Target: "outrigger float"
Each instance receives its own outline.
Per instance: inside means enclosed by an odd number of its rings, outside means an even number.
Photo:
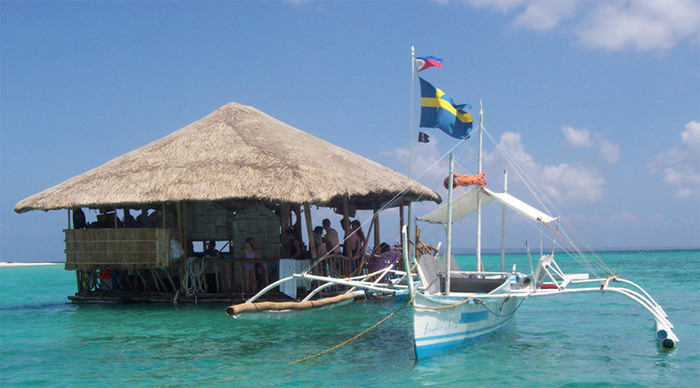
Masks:
[[[651,314],[656,325],[655,336],[661,348],[673,349],[679,341],[664,309],[640,286],[616,275],[595,255],[591,258],[572,244],[560,228],[560,218],[550,216],[507,193],[507,181],[503,192],[496,192],[487,187],[481,167],[481,151],[483,130],[483,109],[480,113],[479,135],[478,174],[463,180],[476,186],[453,201],[453,189],[461,181],[453,172],[454,158],[450,153],[448,188],[448,203],[416,220],[444,225],[446,230],[446,251],[440,257],[439,253],[416,255],[408,242],[406,224],[402,228],[403,268],[409,271],[396,270],[395,262],[378,271],[363,276],[350,278],[336,278],[309,274],[310,268],[272,284],[245,303],[229,306],[225,312],[236,319],[265,312],[265,316],[287,313],[300,309],[346,304],[367,292],[388,295],[408,294],[413,313],[413,334],[415,354],[418,359],[441,353],[449,349],[490,336],[508,324],[526,299],[584,293],[612,293],[624,296],[639,304]],[[546,254],[540,249],[539,259],[534,267],[529,248],[530,272],[518,272],[515,267],[506,273],[503,248],[501,271],[493,272],[484,271],[481,261],[481,207],[494,200],[502,204],[504,222],[506,206],[541,228],[547,227],[553,232],[551,253]],[[476,212],[477,230],[476,271],[460,271],[451,252],[453,222]],[[298,304],[257,303],[268,291],[286,282],[297,280],[308,280],[318,282],[319,286]],[[584,273],[570,273],[563,271],[554,258],[557,243],[588,270]],[[338,286],[349,287],[346,294],[329,299],[311,300],[322,289]],[[558,236],[566,243],[559,244]]]

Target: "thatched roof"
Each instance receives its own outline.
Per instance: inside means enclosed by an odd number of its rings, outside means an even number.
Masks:
[[[370,160],[329,143],[279,121],[254,108],[234,103],[230,103],[201,119],[169,135],[23,200],[15,205],[15,212],[101,206],[136,206],[142,204],[184,201],[241,201],[256,200],[302,204],[328,205],[346,196],[360,208],[371,208],[373,199],[383,204],[401,192],[406,201],[425,200],[442,201],[437,193],[399,173]]]

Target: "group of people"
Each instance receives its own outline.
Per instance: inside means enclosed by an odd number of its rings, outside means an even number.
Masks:
[[[339,234],[331,225],[331,221],[327,218],[322,221],[322,226],[314,227],[314,240],[316,248],[316,259],[326,256],[329,252],[335,254],[342,254],[347,257],[352,258],[361,257],[365,243],[365,236],[358,219],[350,222],[346,219],[340,220],[345,232],[343,241],[339,240]],[[244,292],[253,292],[256,288],[254,272],[267,281],[267,269],[265,263],[254,263],[261,259],[253,238],[249,237],[245,241],[245,245],[239,256],[247,261],[243,264],[244,286]],[[290,227],[284,231],[282,243],[282,256],[290,259],[304,259],[309,258],[305,245],[294,228]],[[205,257],[219,257],[219,253],[215,248],[215,241],[210,241],[204,253]]]
[[[331,225],[331,221],[327,218],[322,221],[322,226],[316,226],[313,231],[314,244],[316,249],[316,256],[312,258],[320,258],[325,256],[329,253],[334,254],[340,254],[352,258],[356,258],[361,256],[365,245],[365,235],[358,220],[354,220],[348,224],[348,219],[341,220],[341,224],[345,232],[343,240],[340,240],[338,232]],[[282,253],[285,258],[296,259],[305,259],[310,257],[303,242],[294,228],[290,227],[285,230],[282,245]]]
[[[318,226],[314,228],[314,240],[316,248],[316,258],[320,258],[329,253],[336,254],[342,254],[351,258],[356,258],[362,255],[365,244],[365,236],[362,230],[360,221],[354,219],[351,223],[346,217],[341,220],[341,225],[345,233],[341,244],[338,233],[331,225],[331,221],[327,218],[322,221],[322,226]]]

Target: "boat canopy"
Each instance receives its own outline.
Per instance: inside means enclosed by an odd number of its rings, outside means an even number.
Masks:
[[[495,200],[514,210],[523,216],[533,221],[547,224],[558,219],[535,208],[513,196],[508,193],[497,193],[492,191],[485,187],[482,187],[481,205],[482,207]],[[475,212],[477,208],[477,196],[478,188],[474,188],[456,199],[452,201],[453,222],[464,218]],[[418,217],[418,220],[431,223],[447,224],[447,204],[445,204],[422,217]]]

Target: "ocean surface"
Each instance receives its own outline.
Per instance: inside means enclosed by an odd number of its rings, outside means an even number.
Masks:
[[[368,328],[406,303],[393,300],[362,302],[322,311],[308,311],[276,319],[235,320],[224,315],[224,305],[146,305],[124,304],[74,305],[65,298],[75,292],[75,273],[63,270],[63,266],[0,267],[0,387],[51,387],[74,386],[86,387],[221,386],[480,386],[619,387],[700,387],[700,251],[599,252],[599,256],[619,275],[643,286],[666,310],[681,341],[672,352],[659,348],[654,337],[654,323],[650,314],[639,305],[617,294],[587,294],[525,300],[512,325],[490,338],[431,359],[415,361],[411,340],[411,316],[408,308],[359,339],[321,357],[299,364],[289,363],[332,347]],[[557,260],[566,272],[582,271],[576,261],[561,255]],[[487,270],[500,268],[500,255],[489,255],[484,258]],[[525,255],[514,256],[520,270],[529,268]],[[461,267],[469,267],[472,257],[458,256]]]

